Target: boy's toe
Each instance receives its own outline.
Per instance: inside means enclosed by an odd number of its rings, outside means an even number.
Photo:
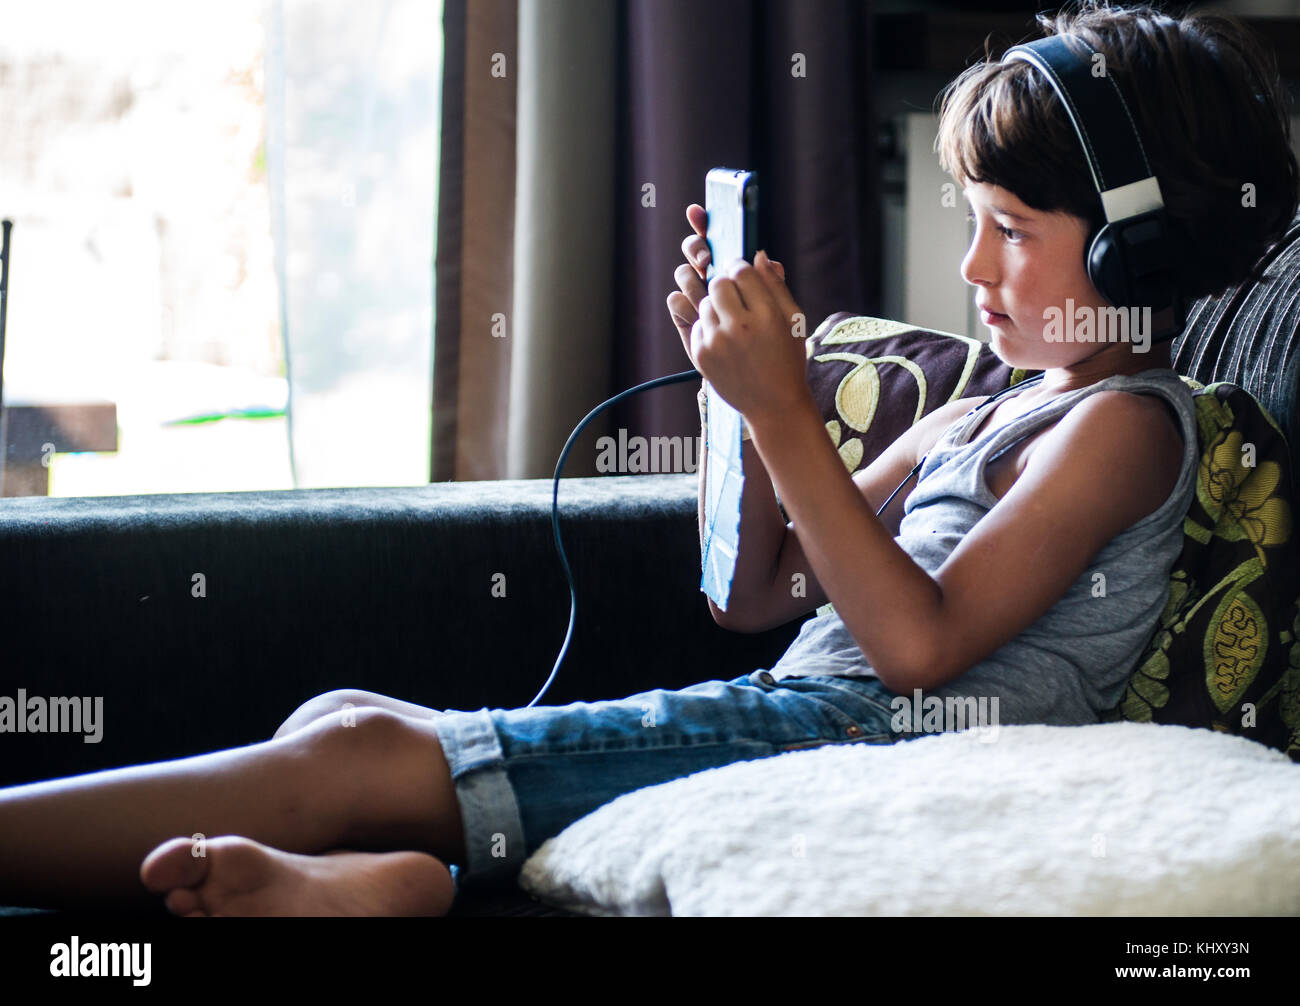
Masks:
[[[191,888],[203,882],[207,872],[207,860],[203,857],[196,857],[191,854],[191,840],[187,838],[174,838],[163,843],[150,852],[141,865],[140,878],[146,888],[155,893],[163,893],[176,888]]]
[[[199,893],[193,889],[185,887],[179,887],[170,890],[164,899],[164,904],[168,911],[175,915],[187,917],[200,916],[206,916]]]

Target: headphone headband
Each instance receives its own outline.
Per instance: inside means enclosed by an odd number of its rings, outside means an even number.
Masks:
[[[1086,158],[1108,222],[1117,222],[1164,207],[1158,183],[1150,168],[1136,125],[1120,90],[1109,73],[1094,77],[1090,59],[1069,49],[1067,37],[1095,56],[1099,55],[1080,37],[1058,35],[1010,48],[1003,58],[1031,62],[1043,73],[1066,108]],[[1091,123],[1110,128],[1088,128]]]

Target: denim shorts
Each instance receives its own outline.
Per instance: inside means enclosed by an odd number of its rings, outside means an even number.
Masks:
[[[807,676],[776,680],[764,669],[726,681],[707,681],[679,690],[655,689],[616,700],[518,708],[447,712],[433,721],[454,782],[464,826],[466,860],[452,869],[458,887],[514,883],[525,860],[548,838],[619,795],[726,764],[830,744],[893,743],[913,735],[891,729],[893,693],[874,677]]]

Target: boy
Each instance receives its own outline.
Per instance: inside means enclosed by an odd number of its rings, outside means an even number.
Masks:
[[[744,416],[750,430],[735,599],[715,620],[740,632],[779,625],[833,600],[835,613],[809,620],[774,669],[672,692],[656,690],[609,703],[444,713],[367,692],[328,692],[298,709],[269,742],[201,756],[0,790],[0,903],[54,904],[160,896],[174,914],[443,914],[454,896],[447,862],[463,865],[472,879],[509,881],[542,840],[618,794],[711,767],[827,743],[890,743],[910,736],[893,718],[893,702],[916,694],[998,698],[1002,722],[1089,723],[1115,699],[1164,602],[1198,459],[1190,393],[1169,367],[1168,344],[1053,342],[1046,319],[1070,300],[1088,312],[1106,307],[1083,269],[1084,241],[1103,218],[1075,138],[1047,83],[1027,63],[987,61],[965,71],[946,92],[939,136],[940,159],[970,201],[977,233],[961,266],[1002,360],[1045,372],[985,410],[972,398],[935,410],[853,478],[829,443],[804,378],[804,346],[788,330],[798,309],[778,265],[762,254],[703,285],[703,210],[690,206],[686,258],[667,303],[692,362]],[[1147,7],[1095,8],[1038,20],[1052,33],[1077,33],[1105,57],[1134,113],[1174,226],[1185,302],[1241,281],[1295,214],[1297,174],[1281,87],[1256,43],[1232,22],[1202,14],[1176,20]],[[923,458],[914,487],[876,517],[876,510]],[[807,591],[791,597],[793,574],[805,574]],[[775,506],[774,487],[794,520],[787,526]],[[1091,588],[1099,571],[1107,584],[1100,597]]]

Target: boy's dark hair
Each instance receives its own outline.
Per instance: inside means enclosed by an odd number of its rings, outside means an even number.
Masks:
[[[1146,3],[1115,7],[1087,0],[1080,6],[1034,15],[1044,35],[1070,33],[1081,37],[1100,53],[1134,116],[1147,158],[1159,182],[1179,259],[1180,289],[1186,303],[1222,291],[1246,278],[1261,279],[1254,267],[1285,232],[1297,209],[1300,174],[1290,143],[1289,97],[1279,78],[1274,53],[1234,16],[1193,12],[1175,18]],[[1057,94],[1038,69],[1023,61],[1000,62],[986,37],[984,61],[966,68],[943,92],[936,149],[943,169],[961,182],[986,182],[1009,190],[1028,206],[1043,212],[1062,211],[1088,220],[1091,235],[1106,220],[1078,139]],[[1252,184],[1254,205],[1249,205],[1243,185]]]

